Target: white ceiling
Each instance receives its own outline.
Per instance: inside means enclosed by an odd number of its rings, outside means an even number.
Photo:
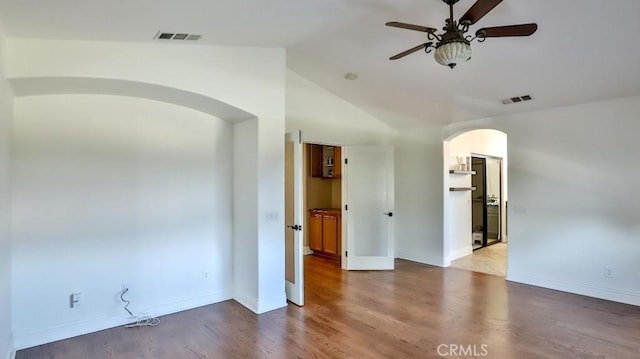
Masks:
[[[157,31],[194,33],[204,35],[196,44],[285,47],[287,51],[287,67],[393,126],[403,127],[429,123],[444,123],[476,117],[493,116],[640,94],[640,48],[635,37],[640,34],[640,0],[604,0],[506,0],[471,28],[535,22],[540,26],[538,32],[529,38],[491,38],[483,43],[472,43],[473,58],[453,70],[435,63],[432,54],[418,52],[398,61],[389,61],[388,57],[426,41],[424,33],[383,26],[387,21],[399,21],[440,28],[448,14],[447,6],[440,0],[235,0],[185,0],[175,1],[153,0],[118,0],[98,1],[76,0],[0,0],[0,20],[8,37],[18,37],[139,42],[162,41],[152,39]],[[500,99],[527,94],[533,95],[534,101],[503,106]],[[475,1],[462,0],[455,7],[456,17],[460,17]],[[343,77],[346,72],[358,73],[358,81],[347,81]]]

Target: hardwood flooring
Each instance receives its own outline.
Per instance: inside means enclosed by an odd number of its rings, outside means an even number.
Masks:
[[[507,259],[507,243],[497,243],[475,251],[470,255],[458,259],[451,262],[451,267],[457,268],[504,277],[506,277]]]
[[[257,316],[232,300],[162,317],[162,323],[157,327],[132,329],[116,328],[19,351],[15,359],[36,358],[92,358],[195,358],[444,358],[479,357],[506,359],[515,358],[640,358],[640,307],[626,305],[508,282],[499,277],[452,268],[438,268],[401,260],[396,261],[396,271],[374,272],[344,272],[333,261],[311,256],[305,256],[306,304],[303,308],[294,305]]]

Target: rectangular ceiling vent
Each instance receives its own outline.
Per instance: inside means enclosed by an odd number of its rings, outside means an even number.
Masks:
[[[513,98],[503,99],[502,102],[505,105],[527,101],[533,100],[533,97],[530,95],[523,95],[525,96],[511,97]]]
[[[190,41],[199,40],[202,36],[197,34],[179,33],[175,33],[163,32],[159,31],[154,37],[154,39],[169,40],[192,40]]]

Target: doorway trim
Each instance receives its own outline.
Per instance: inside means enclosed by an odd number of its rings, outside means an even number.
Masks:
[[[308,203],[308,166],[310,166],[310,154],[308,151],[310,145],[326,146],[331,147],[338,147],[341,149],[342,157],[340,163],[341,169],[341,173],[344,173],[344,145],[329,142],[317,141],[305,141],[304,135],[302,139],[303,151],[303,178],[302,191],[303,203],[302,207],[304,212],[303,215],[303,226],[309,227],[309,217],[307,211],[310,209]],[[307,244],[303,246],[303,255],[310,255],[314,253],[312,249],[309,246],[309,233],[307,230],[302,241]],[[340,231],[341,235],[341,252],[344,252],[345,238],[345,232],[346,230],[344,221],[341,221]],[[339,208],[344,209],[343,183],[345,178],[341,174],[340,181],[341,181],[340,186],[341,194]]]

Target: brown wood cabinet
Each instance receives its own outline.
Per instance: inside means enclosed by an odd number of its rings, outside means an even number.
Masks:
[[[322,226],[323,216],[321,212],[315,211],[310,211],[309,228],[309,246],[311,250],[316,251],[323,251],[322,231]]]
[[[336,178],[341,178],[342,160],[341,151],[341,147],[337,146],[338,147],[333,147],[334,159],[334,177]]]
[[[314,251],[314,254],[339,259],[341,258],[341,213],[340,209],[313,209],[309,211],[309,248]]]
[[[331,146],[311,144],[309,148],[310,164],[310,174],[312,177],[327,178],[341,178],[341,147],[337,146]]]

